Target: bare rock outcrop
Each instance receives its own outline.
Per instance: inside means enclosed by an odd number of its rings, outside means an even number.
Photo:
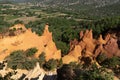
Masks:
[[[80,60],[81,57],[89,57],[91,60],[91,62],[95,62],[95,60],[94,60],[98,55],[102,53],[103,54],[104,54],[109,58],[113,56],[120,56],[120,50],[118,45],[118,41],[116,40],[118,40],[115,36],[114,34],[114,36],[110,34],[107,34],[104,40],[101,34],[100,37],[97,39],[93,39],[93,35],[92,30],[86,30],[85,32],[81,31],[80,34],[80,41],[78,42],[77,40],[71,41],[70,46],[71,48],[69,49],[71,49],[69,53],[67,54],[69,55],[64,56],[63,59],[63,63],[69,64],[67,63],[74,62]],[[79,49],[76,49],[76,46],[79,46]],[[77,56],[72,56],[75,55]]]
[[[61,51],[59,50],[57,50],[56,46],[52,39],[52,34],[53,33],[49,32],[48,27],[48,25],[45,26],[45,28],[44,32],[42,36],[38,36],[36,33],[31,31],[31,29],[26,29],[24,25],[20,24],[18,24],[10,28],[10,30],[12,29],[16,30],[14,31],[15,33],[15,35],[13,36],[6,35],[8,36],[2,38],[1,40],[0,38],[0,60],[2,60],[6,57],[10,55],[11,52],[18,50],[26,50],[30,48],[35,47],[38,49],[38,52],[33,56],[37,57],[43,52],[45,52],[46,60],[48,60],[52,58],[56,59],[60,59],[61,57]],[[19,31],[19,35],[18,33]]]
[[[29,80],[33,79],[39,80],[43,80],[43,79],[45,75],[45,74],[44,70],[41,69],[39,65],[39,63],[37,63],[35,68],[32,70],[28,72],[28,75],[27,73],[24,79],[25,80],[27,78]],[[37,79],[37,78],[38,78],[39,79]]]
[[[105,50],[107,54],[105,54],[109,57],[116,56],[120,56],[120,54],[118,54],[119,48],[118,49],[117,39],[111,37],[104,46],[104,50]]]
[[[71,62],[78,61],[78,59],[81,55],[81,50],[82,52],[81,46],[77,45],[76,45],[74,49],[71,51],[70,52],[70,53],[62,58],[63,59],[63,63],[67,63],[67,64]]]

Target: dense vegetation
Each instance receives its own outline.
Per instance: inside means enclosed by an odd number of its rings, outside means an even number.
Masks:
[[[68,19],[59,17],[55,18],[52,18],[44,19],[40,21],[30,22],[26,25],[28,29],[29,28],[33,28],[31,29],[37,33],[37,34],[41,35],[43,31],[44,27],[45,24],[48,23],[49,23],[50,27],[49,28],[50,30],[53,34],[53,39],[55,42],[58,48],[62,50],[62,52],[63,56],[68,53],[69,47],[69,42],[74,39],[75,39],[75,38],[79,40],[79,34],[80,30],[92,29],[94,34],[95,39],[96,38],[99,37],[100,34],[104,34],[102,35],[106,34],[104,33],[110,30],[115,28],[119,29],[120,28],[119,24],[120,26],[120,17],[111,17],[110,19],[110,17],[98,20],[92,21],[76,21],[72,19]]]
[[[60,79],[65,80],[113,80],[114,75],[112,71],[108,71],[107,69],[103,68],[104,67],[99,68],[94,64],[92,65],[90,66],[92,67],[85,69],[84,69],[81,67],[73,68],[73,66],[69,65],[64,65],[59,69],[57,71],[58,75],[58,79],[56,80],[62,80]]]
[[[61,12],[67,13],[67,12],[71,14],[71,12],[73,16],[74,14],[74,18],[76,16],[80,18],[94,19],[106,17],[113,16],[119,16],[120,12],[119,10],[120,8],[120,1],[118,0],[113,0],[115,1],[109,0],[89,0],[91,1],[87,0],[88,1],[84,0],[43,0],[45,1],[41,0],[5,0],[8,1],[14,1],[19,3],[23,2],[21,3],[29,3],[29,2],[33,4],[34,6],[39,5],[40,7],[44,7],[46,10],[47,7],[47,11],[52,12],[56,11]],[[2,1],[6,2],[3,0],[2,0]],[[44,6],[43,5],[44,3]]]
[[[25,53],[24,51],[20,50],[16,51],[15,51],[10,54],[10,56],[8,56],[6,60],[8,61],[8,65],[6,65],[10,68],[15,69],[27,69],[28,70],[33,69],[36,64],[34,63],[36,63],[36,59],[32,58],[28,58]],[[31,52],[30,51],[30,53],[31,53]]]
[[[3,22],[4,18],[3,16],[0,16],[0,33],[5,32],[3,31],[7,31],[6,30],[10,25],[8,22],[4,21]]]
[[[46,61],[45,57],[45,53],[43,52],[40,54],[38,59],[37,59],[33,57],[34,55],[37,51],[37,49],[35,48],[29,48],[31,49],[27,49],[26,51],[21,50],[15,51],[10,54],[11,55],[7,57],[6,60],[8,64],[7,63],[7,67],[14,69],[14,70],[19,69],[23,69],[30,70],[34,68],[37,62],[39,62],[40,66],[41,67],[46,70],[48,71],[53,70],[56,68],[61,66],[63,64],[59,64],[61,63],[59,60],[51,59],[47,61]],[[1,64],[0,66],[2,66]]]

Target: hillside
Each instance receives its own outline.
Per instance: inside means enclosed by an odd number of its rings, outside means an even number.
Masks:
[[[120,0],[0,0],[0,80],[120,80]]]
[[[118,36],[117,38],[115,34],[107,34],[104,40],[101,34],[100,37],[98,39],[94,39],[93,37],[93,33],[92,30],[86,30],[85,32],[81,31],[80,34],[80,41],[77,41],[75,38],[74,40],[70,42],[70,50],[69,54],[63,57],[63,63],[67,63],[67,64],[71,62],[78,61],[79,61],[79,58],[82,62],[82,58],[89,58],[91,59],[91,63],[93,63],[95,62],[94,58],[98,57],[101,54],[106,55],[106,57],[111,58],[109,57],[118,56],[120,57],[120,51],[119,47],[120,43],[119,45],[117,42],[119,38]],[[83,61],[85,64],[84,60]]]
[[[111,75],[112,76],[108,77],[108,80],[114,76],[118,76],[119,78],[119,74],[117,74],[117,70],[119,73],[119,63],[120,51],[119,46],[120,44],[118,43],[119,39],[119,30],[116,31],[118,32],[111,31],[107,34],[105,38],[103,40],[102,34],[98,39],[94,39],[92,30],[86,30],[85,32],[81,31],[79,34],[79,41],[75,39],[74,40],[70,42],[70,49],[67,55],[61,57],[61,51],[57,49],[55,44],[52,39],[52,34],[53,33],[49,32],[48,25],[46,25],[42,35],[40,36],[39,36],[34,32],[31,31],[31,29],[26,29],[24,25],[20,24],[18,24],[14,26],[9,28],[9,32],[3,33],[1,34],[0,39],[0,61],[3,63],[0,63],[0,67],[1,67],[3,66],[3,70],[2,68],[0,68],[0,72],[2,75],[3,76],[7,75],[7,73],[13,74],[14,75],[8,78],[19,79],[24,79],[26,78],[31,79],[35,78],[35,80],[39,79],[42,80],[50,80],[50,77],[52,80],[54,79],[56,80],[56,75],[64,74],[67,75],[64,73],[61,72],[63,71],[57,72],[57,70],[55,69],[59,68],[61,69],[60,65],[63,66],[60,64],[67,64],[72,66],[76,66],[81,69],[82,66],[79,65],[83,65],[83,69],[81,70],[91,70],[91,69],[93,66],[93,64],[96,65],[98,70],[100,70],[98,75],[101,75],[101,69],[104,69],[100,66],[103,66],[105,67],[104,72],[106,75]],[[30,55],[26,57],[25,56],[28,51],[27,50],[31,48],[37,48],[38,51],[33,55],[32,56]],[[46,56],[41,56],[41,55],[44,51],[45,55]],[[110,71],[105,68],[107,68],[113,70],[113,71]],[[34,58],[37,59],[34,63]],[[85,69],[85,64],[87,67],[87,69]],[[3,60],[8,60],[6,65],[6,63],[7,62]],[[114,72],[116,75],[111,74]],[[108,67],[104,66],[107,65],[110,67]],[[49,71],[49,70],[54,70],[50,72]],[[24,50],[26,52],[22,53]],[[6,66],[4,68],[4,63]],[[21,53],[21,51],[18,50],[23,50]],[[61,62],[62,59],[63,62]],[[114,69],[116,70],[115,72]],[[85,74],[80,74],[83,75]],[[102,77],[104,76],[103,74]],[[35,65],[36,63],[36,67]],[[117,64],[117,68],[116,66]],[[23,75],[24,73],[24,77]]]
[[[59,59],[61,58],[61,54],[60,50],[57,50],[57,49],[54,42],[52,40],[52,32],[51,34],[48,30],[48,26],[46,26],[44,32],[42,36],[39,36],[31,31],[31,29],[29,29],[27,30],[24,26],[24,25],[19,24],[17,25],[16,25],[10,28],[10,30],[14,29],[15,27],[16,31],[14,33],[10,32],[4,33],[6,34],[1,34],[0,45],[1,45],[0,50],[0,60],[2,60],[9,55],[10,55],[11,52],[19,50],[26,50],[30,48],[34,48],[34,47],[38,49],[38,52],[33,56],[37,57],[43,52],[47,53],[46,54],[46,60],[52,59],[51,58],[51,57],[55,59]],[[22,30],[19,29],[22,28]]]
[[[1,0],[0,2],[6,3],[7,4],[9,3],[18,4],[19,6],[23,6],[23,3],[26,7],[28,6],[35,10],[40,9],[41,11],[41,9],[46,11],[47,12],[59,12],[67,14],[72,14],[69,16],[74,16],[76,19],[76,17],[82,19],[94,19],[103,18],[111,16],[120,16],[119,13],[120,15],[120,8],[119,4],[120,6],[120,1],[118,0],[113,0],[115,1],[111,0]],[[22,5],[19,5],[20,4],[22,3]],[[23,14],[22,12],[21,14]]]

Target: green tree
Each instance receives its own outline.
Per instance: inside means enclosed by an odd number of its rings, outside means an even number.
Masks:
[[[24,52],[25,51],[20,50],[16,51],[15,51],[10,54],[11,55],[6,58],[7,62],[8,60],[7,64],[8,62],[7,67],[14,69],[27,69],[28,70],[33,69],[37,61],[37,60],[33,58],[31,59],[27,57],[26,56]]]
[[[102,65],[103,66],[109,68],[117,68],[115,67],[119,65],[120,67],[120,58],[115,56],[111,58],[108,58],[101,63]]]
[[[37,50],[34,46],[34,48],[27,49],[25,52],[27,57],[30,57],[34,55],[38,50],[38,48]]]
[[[57,41],[56,44],[57,48],[61,50],[62,54],[62,56],[66,55],[69,51],[69,44],[65,44],[67,43],[61,41]]]
[[[45,62],[45,64],[43,66],[44,69],[50,71],[51,70],[55,70],[53,69],[57,68],[57,60],[51,59],[49,61]]]
[[[57,70],[57,80],[74,80],[75,76],[75,74],[71,66],[64,64],[62,67]]]
[[[23,21],[19,20],[17,20],[13,23],[16,24],[23,24]]]
[[[107,55],[106,57],[105,53],[101,53],[103,54],[99,54],[96,59],[98,63],[102,63],[106,58],[107,60]]]
[[[45,53],[43,52],[39,55],[39,59],[38,60],[41,67],[43,67],[43,65],[45,62]]]

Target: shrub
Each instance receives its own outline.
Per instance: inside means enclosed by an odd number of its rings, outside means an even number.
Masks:
[[[23,24],[23,21],[19,20],[17,20],[13,23],[16,24]]]
[[[33,48],[29,48],[31,49],[27,49],[25,52],[27,57],[30,57],[34,55],[38,50],[39,49]]]
[[[115,56],[111,58],[108,58],[101,63],[102,66],[109,68],[115,68],[118,64],[120,67],[120,57],[117,57]]]
[[[98,63],[102,63],[106,58],[107,60],[107,56],[103,53],[104,54],[99,54],[96,59]]]
[[[64,65],[63,64],[62,57],[61,59],[56,62],[58,62],[57,67],[60,68]]]
[[[113,80],[114,75],[112,71],[107,70],[109,69],[102,68],[104,67],[98,68],[94,63],[91,68],[84,70],[85,69],[77,70],[79,72],[79,76],[78,74],[75,75],[77,75],[75,79],[76,80]]]
[[[41,67],[42,67],[45,62],[45,53],[43,52],[39,55],[39,59],[38,60]]]
[[[37,18],[41,18],[41,14],[40,13],[37,17]]]
[[[49,61],[45,62],[45,64],[43,66],[44,69],[50,71],[51,70],[55,70],[53,69],[57,68],[57,60],[51,59]]]
[[[57,70],[57,80],[74,80],[75,75],[71,66],[66,64],[64,64],[61,68]]]
[[[7,67],[14,69],[25,69],[29,70],[34,68],[36,61],[35,59],[31,59],[27,57],[26,56],[24,53],[24,51],[20,50],[16,51],[15,51],[10,54],[11,55],[6,58],[6,59],[8,62]]]
[[[73,69],[76,68],[77,64],[77,62],[70,62],[69,64]]]

